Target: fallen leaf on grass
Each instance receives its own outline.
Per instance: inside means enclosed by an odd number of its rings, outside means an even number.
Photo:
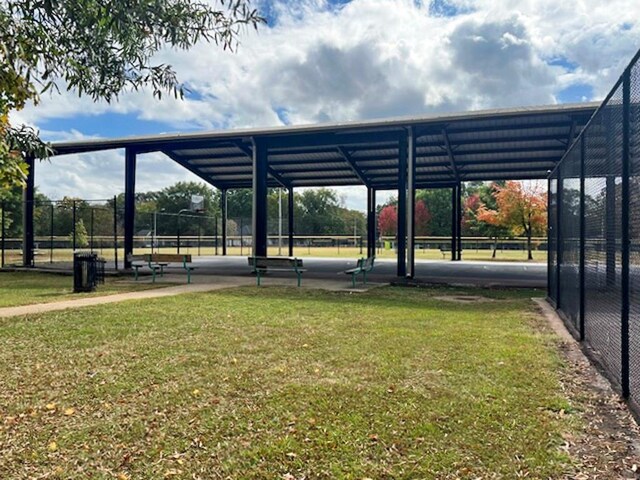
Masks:
[[[58,450],[57,443],[55,442],[50,442],[47,447],[50,452],[54,452]]]
[[[75,413],[75,409],[71,407],[64,410],[64,415],[66,416],[70,416],[74,414]]]
[[[169,469],[164,473],[164,477],[166,478],[176,476],[181,474],[182,472],[182,470],[176,469]]]

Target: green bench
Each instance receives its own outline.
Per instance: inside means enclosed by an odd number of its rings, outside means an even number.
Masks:
[[[366,284],[366,278],[368,273],[373,270],[374,265],[375,257],[369,257],[367,258],[362,258],[358,259],[357,263],[355,268],[347,270],[344,273],[352,276],[352,286],[355,287],[356,283],[357,276],[361,274],[363,275],[363,284]]]
[[[252,273],[256,274],[257,285],[261,286],[261,277],[269,271],[295,272],[297,276],[297,284],[299,288],[301,285],[301,281],[302,273],[306,271],[303,267],[302,259],[287,257],[248,257],[248,263],[251,268],[252,266]]]
[[[196,268],[191,265],[193,256],[185,254],[146,254],[139,256],[131,256],[130,259],[135,270],[135,280],[138,281],[138,272],[140,268],[146,267],[150,269],[152,273],[152,282],[155,283],[157,271],[162,278],[164,275],[164,269],[172,264],[179,264],[182,269],[186,270],[187,274],[187,283],[191,284],[191,272]]]

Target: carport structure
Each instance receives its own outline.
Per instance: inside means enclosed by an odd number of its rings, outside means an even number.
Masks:
[[[267,256],[267,191],[271,186],[288,189],[289,213],[289,255],[293,255],[293,189],[304,187],[363,186],[367,187],[367,255],[375,255],[376,225],[376,191],[395,190],[398,198],[397,273],[399,277],[414,277],[414,209],[416,189],[445,188],[452,190],[452,260],[461,259],[461,183],[466,181],[546,179],[594,113],[598,103],[583,103],[402,118],[389,120],[150,136],[57,143],[53,145],[55,156],[125,148],[125,220],[124,239],[125,259],[133,252],[136,158],[140,153],[161,152],[221,191],[223,219],[226,219],[226,193],[228,189],[253,188],[253,255]],[[23,265],[33,265],[33,228],[34,160],[28,159],[31,168],[25,194]],[[223,246],[227,228],[223,221]]]

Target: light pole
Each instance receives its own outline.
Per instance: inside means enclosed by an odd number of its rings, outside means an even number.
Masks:
[[[278,255],[281,256],[282,242],[282,192],[282,188],[278,188],[279,198],[279,213],[278,234]]]

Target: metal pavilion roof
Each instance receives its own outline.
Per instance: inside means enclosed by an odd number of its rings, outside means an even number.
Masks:
[[[121,148],[129,148],[141,153],[160,151],[217,188],[252,188],[252,150],[254,142],[263,142],[268,151],[269,186],[302,187],[365,185],[378,189],[396,189],[398,176],[398,152],[400,139],[412,128],[416,142],[416,188],[446,187],[461,181],[512,179],[545,179],[599,106],[596,102],[535,107],[478,111],[456,114],[400,118],[381,121],[354,122],[301,126],[175,134],[57,143],[52,146],[57,155]]]

